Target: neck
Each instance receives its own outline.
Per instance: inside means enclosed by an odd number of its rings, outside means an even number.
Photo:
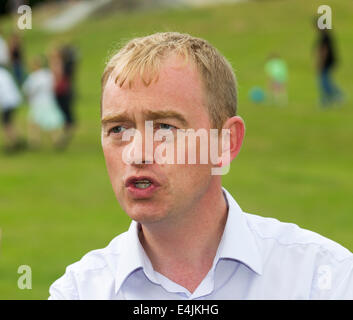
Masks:
[[[224,229],[227,217],[227,207],[219,180],[219,185],[210,187],[199,202],[188,212],[181,212],[182,219],[176,222],[160,222],[147,225],[142,225],[142,229],[140,233],[140,241],[150,259],[155,270],[163,275],[193,292],[212,266]]]

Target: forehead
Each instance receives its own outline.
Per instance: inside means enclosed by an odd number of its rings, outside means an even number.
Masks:
[[[191,61],[187,61],[180,57],[176,56],[171,56],[165,60],[161,66],[157,77],[147,87],[139,77],[135,77],[131,87],[125,82],[121,88],[115,83],[116,73],[113,71],[105,86],[102,98],[102,117],[115,112],[142,112],[146,109],[153,110],[173,109],[178,112],[184,113],[186,117],[193,117],[197,116],[203,118],[208,116],[207,110],[204,106],[204,91],[200,75],[195,65]]]

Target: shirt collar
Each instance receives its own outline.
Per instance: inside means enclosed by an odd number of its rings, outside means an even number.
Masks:
[[[120,259],[121,263],[120,263],[116,274],[115,283],[115,291],[117,294],[126,278],[127,279],[130,274],[139,269],[143,269],[144,273],[151,282],[158,284],[158,280],[156,279],[152,264],[151,263],[140,242],[139,237],[140,224],[133,220],[126,235],[126,242],[124,242]]]
[[[116,293],[119,291],[123,283],[132,272],[138,269],[143,268],[145,262],[143,255],[143,249],[140,243],[138,235],[139,229],[139,224],[133,220],[129,228],[128,232],[126,234],[126,238],[122,248],[121,255],[119,259],[119,264],[117,270],[115,281],[115,289]]]
[[[260,275],[262,274],[262,261],[259,249],[257,245],[254,237],[247,223],[245,216],[243,212],[235,200],[224,187],[222,189],[228,204],[228,215],[225,228],[217,253],[218,259],[226,258],[235,260],[245,265],[255,272]]]
[[[228,258],[242,263],[261,276],[262,272],[262,263],[260,253],[253,236],[248,226],[243,213],[240,207],[226,189],[222,188],[226,200],[228,205],[228,216],[224,232],[215,259],[215,264],[220,259]],[[123,283],[131,273],[138,269],[143,269],[147,277],[154,283],[158,283],[154,275],[153,267],[139,240],[138,234],[140,225],[135,221],[132,222],[126,235],[126,241],[124,245],[120,259],[121,262],[118,268],[115,281],[115,290],[117,294]]]

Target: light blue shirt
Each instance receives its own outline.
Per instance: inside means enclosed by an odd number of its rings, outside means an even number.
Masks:
[[[65,274],[51,285],[49,299],[176,299],[336,299],[353,299],[353,254],[342,246],[316,233],[302,229],[294,224],[281,222],[275,219],[244,213],[230,194],[223,188],[228,204],[228,216],[224,232],[211,269],[193,293],[155,271],[138,238],[139,224],[133,221],[128,231],[114,238],[106,248],[92,251],[87,254],[79,261],[67,267]]]

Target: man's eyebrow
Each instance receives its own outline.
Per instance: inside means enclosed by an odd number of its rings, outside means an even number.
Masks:
[[[101,120],[101,124],[104,125],[111,122],[122,122],[126,121],[131,120],[129,116],[125,113],[121,113],[123,114],[111,114],[106,116]]]
[[[145,115],[146,119],[151,120],[164,119],[168,118],[172,118],[176,119],[182,123],[182,125],[186,126],[188,123],[184,116],[181,114],[177,112],[170,110],[163,110],[155,111],[149,110],[145,112]]]
[[[177,112],[170,110],[158,110],[160,111],[146,110],[148,111],[144,111],[144,116],[146,120],[153,120],[171,118],[177,119],[182,125],[187,126],[188,122],[187,121],[183,115]],[[101,122],[102,125],[113,122],[118,122],[131,121],[131,118],[126,112],[119,114],[109,114],[102,119]]]

